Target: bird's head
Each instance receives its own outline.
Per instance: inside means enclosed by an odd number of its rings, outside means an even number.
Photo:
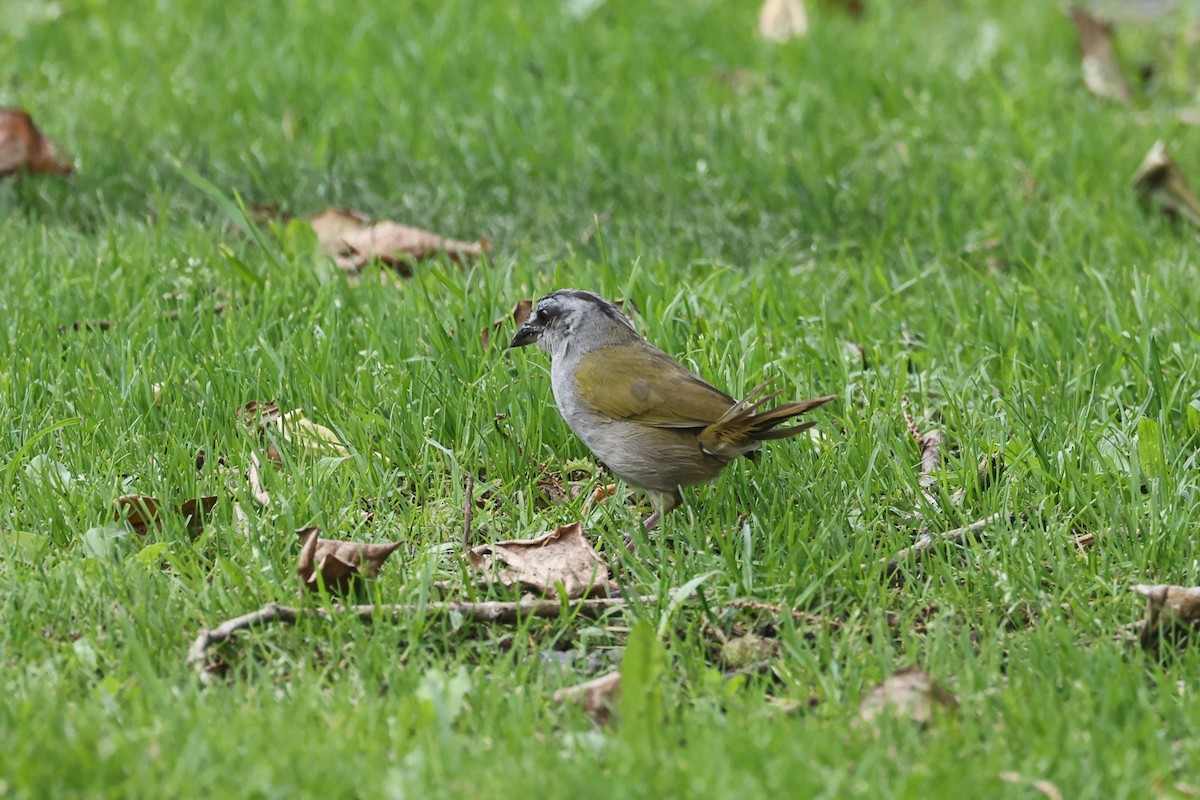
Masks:
[[[554,359],[569,353],[582,354],[594,349],[640,338],[630,321],[617,306],[595,293],[576,289],[561,289],[539,299],[526,320],[520,327],[509,346],[515,348],[535,343]]]

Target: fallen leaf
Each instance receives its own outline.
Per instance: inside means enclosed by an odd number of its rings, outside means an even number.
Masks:
[[[52,141],[43,135],[34,124],[30,115],[20,108],[0,109],[0,178],[22,171],[34,174],[67,174],[73,171],[73,166]]]
[[[250,401],[238,411],[238,421],[255,433],[262,433],[266,426],[274,423],[282,416],[275,402]]]
[[[467,242],[446,238],[425,230],[386,220],[371,223],[366,216],[357,212],[334,208],[329,208],[307,220],[316,233],[323,251],[332,258],[339,267],[348,272],[356,272],[374,258],[395,269],[406,277],[411,274],[411,263],[444,254],[454,262],[463,262],[481,254],[488,249],[488,241],[482,240]]]
[[[958,699],[950,692],[938,684],[918,665],[910,665],[897,670],[881,684],[874,688],[863,697],[860,706],[860,721],[869,724],[874,723],[882,714],[889,713],[907,718],[920,725],[927,724],[937,710],[956,710],[959,705]]]
[[[144,535],[150,527],[161,529],[165,510],[163,502],[157,497],[135,494],[120,496],[115,502],[115,517],[118,521],[123,520],[139,535]],[[217,496],[204,496],[187,500],[169,512],[185,517],[187,526],[193,534],[197,534],[203,529],[206,517],[216,505]]]
[[[481,332],[481,337],[484,348],[488,345],[493,332],[498,333],[504,326],[507,320],[511,318],[515,328],[519,328],[527,319],[532,309],[533,303],[531,299],[522,299],[518,300],[509,314],[494,321],[490,325],[483,328]]]
[[[571,704],[580,706],[582,710],[600,724],[606,724],[611,720],[613,711],[619,702],[621,677],[620,671],[614,671],[584,683],[557,690],[553,696],[555,702],[561,704]]]
[[[1193,225],[1200,227],[1200,203],[1184,176],[1167,151],[1164,142],[1160,140],[1154,144],[1135,172],[1132,182],[1143,204],[1156,205],[1169,217],[1181,217]]]
[[[1150,585],[1141,584],[1131,587],[1133,591],[1147,598],[1147,603],[1139,637],[1142,648],[1153,649],[1164,639],[1182,638],[1200,627],[1200,587],[1184,587],[1172,585]]]
[[[344,457],[350,456],[350,452],[343,444],[335,432],[306,418],[302,409],[293,409],[270,422],[282,435],[285,441],[319,453],[332,452]]]
[[[299,530],[296,534],[305,536],[296,574],[307,589],[317,591],[322,582],[331,595],[340,596],[353,589],[361,578],[375,578],[385,560],[403,543],[372,544],[324,539],[319,538],[320,529],[316,526]]]
[[[1084,82],[1090,92],[1097,97],[1127,104],[1132,100],[1131,90],[1123,75],[1112,44],[1113,30],[1112,24],[1099,19],[1078,6],[1073,5],[1067,10],[1075,26],[1082,53],[1082,69]]]
[[[352,211],[330,207],[307,219],[316,234],[323,251],[328,255],[335,258],[347,256],[351,251],[342,238],[346,235],[361,230],[369,225],[369,221],[365,216]]]
[[[794,38],[806,36],[808,29],[808,18],[802,0],[766,0],[760,8],[758,29],[761,36],[770,41],[784,43]]]
[[[558,528],[554,531],[531,540],[511,540],[482,545],[468,550],[468,557],[481,574],[480,580],[483,585],[498,584],[505,587],[517,587],[544,596],[554,596],[560,584],[569,599],[608,594],[609,570],[583,534],[582,522],[575,522]]]

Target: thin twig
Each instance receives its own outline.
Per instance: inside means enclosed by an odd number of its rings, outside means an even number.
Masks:
[[[1013,515],[1001,511],[993,514],[962,527],[948,531],[935,533],[927,530],[913,545],[897,552],[894,557],[887,561],[887,574],[890,575],[897,571],[901,563],[907,559],[919,556],[933,549],[940,542],[958,542],[968,536],[982,534],[994,525],[1013,521]]]
[[[907,396],[903,396],[901,400],[903,414],[908,431],[913,437],[921,451],[921,464],[919,484],[923,489],[928,489],[937,481],[937,474],[944,467],[944,452],[947,442],[944,434],[939,428],[921,432],[909,410],[911,402]],[[937,502],[926,492],[927,499],[937,508]]]
[[[462,539],[464,548],[470,549],[472,539],[471,534],[471,530],[473,515],[473,499],[474,481],[473,476],[467,474],[465,489],[464,514],[464,523]]]
[[[725,602],[725,606],[753,611],[766,612],[779,617],[789,613],[796,622],[809,625],[827,625],[834,630],[842,628],[843,624],[841,619],[813,614],[795,609],[786,609],[782,606],[752,599],[735,599]]]
[[[512,625],[529,618],[555,619],[575,615],[591,619],[598,618],[612,610],[625,607],[628,601],[624,598],[598,598],[564,603],[557,599],[527,599],[515,602],[494,601],[472,602],[449,601],[423,604],[357,605],[332,609],[318,607],[298,608],[271,603],[255,611],[227,620],[214,628],[201,630],[188,652],[187,663],[202,671],[208,662],[208,651],[215,645],[233,638],[238,632],[279,622],[292,625],[302,618],[317,618],[327,620],[342,616],[352,616],[366,622],[385,621],[396,623],[424,613],[459,614],[471,622]],[[650,605],[659,601],[655,595],[637,598],[639,603]]]

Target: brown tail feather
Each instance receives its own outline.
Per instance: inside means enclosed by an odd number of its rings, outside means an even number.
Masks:
[[[766,387],[765,383],[758,387],[744,400],[736,404],[717,421],[704,430],[700,436],[701,447],[707,452],[720,457],[732,459],[756,449],[759,442],[793,436],[813,426],[812,422],[783,428],[777,427],[787,421],[835,399],[836,395],[825,396],[798,402],[788,402],[762,413],[756,413],[758,408],[779,394],[773,393],[753,403],[748,403]]]

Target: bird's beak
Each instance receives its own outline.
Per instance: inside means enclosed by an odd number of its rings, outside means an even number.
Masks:
[[[544,330],[542,326],[535,323],[531,320],[521,326],[509,344],[509,348],[515,348],[525,346],[536,342]]]

